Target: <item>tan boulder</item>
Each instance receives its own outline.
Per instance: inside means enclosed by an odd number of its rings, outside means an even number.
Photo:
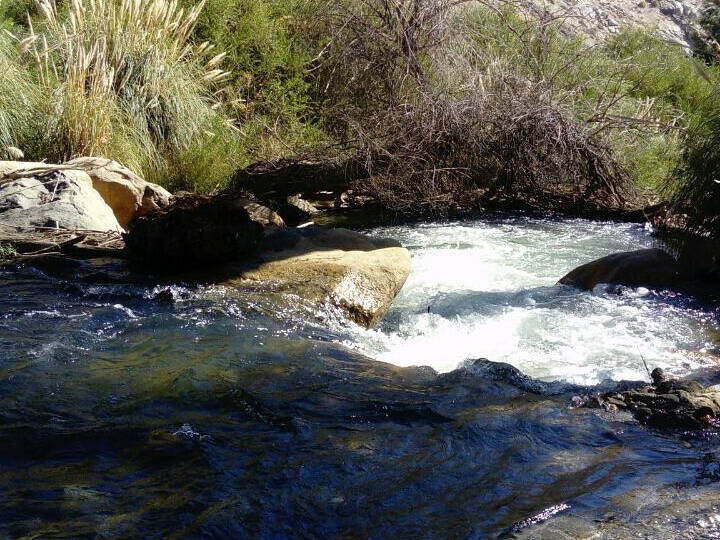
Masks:
[[[168,205],[172,196],[169,192],[160,186],[147,182],[119,163],[109,159],[94,157],[81,157],[69,161],[65,165],[85,171],[92,180],[93,186],[112,209],[120,225],[125,228],[137,216],[143,215],[154,209],[163,207]]]
[[[313,227],[305,229],[285,229],[268,238],[262,250],[253,262],[236,268],[236,276],[224,283],[244,287],[253,282],[255,288],[264,284],[273,291],[294,295],[315,305],[330,305],[340,309],[348,318],[364,326],[371,326],[383,316],[404,284],[410,272],[410,253],[396,241],[373,238],[346,229],[325,229]]]

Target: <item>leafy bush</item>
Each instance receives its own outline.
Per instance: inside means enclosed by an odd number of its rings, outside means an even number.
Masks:
[[[311,17],[312,4],[298,0],[209,0],[199,17],[194,37],[197,42],[209,41],[228,54],[223,65],[230,71],[230,79],[226,89],[226,101],[234,105],[227,113],[234,118],[239,129],[244,161],[296,154],[326,141],[321,122],[312,107],[308,66],[311,59],[311,48],[304,40],[304,32],[300,30]],[[195,3],[190,0],[183,1],[189,7]]]
[[[35,0],[5,0],[0,3],[0,21],[4,26],[11,27],[23,26],[27,24],[28,14],[35,13],[35,8],[36,4]]]
[[[0,242],[0,261],[14,257],[17,253],[16,249],[10,244]]]
[[[604,139],[636,185],[656,192],[674,166],[679,155],[682,132],[694,115],[700,114],[712,87],[705,78],[718,78],[712,69],[705,74],[699,74],[702,69],[677,46],[669,45],[643,30],[625,29],[602,44],[589,46],[576,37],[567,37],[560,32],[557,21],[538,22],[521,17],[511,9],[500,11],[479,9],[471,12],[466,23],[471,40],[475,65],[481,70],[499,64],[519,76],[544,85],[555,101],[568,109],[578,121],[588,124],[595,133]]]

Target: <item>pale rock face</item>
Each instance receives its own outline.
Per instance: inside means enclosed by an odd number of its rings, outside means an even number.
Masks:
[[[395,241],[373,238],[345,229],[307,228],[309,229],[279,231],[275,239],[269,238],[265,247],[250,264],[243,265],[232,273],[234,277],[226,280],[225,284],[246,287],[251,283],[254,289],[262,289],[264,283],[271,291],[299,298],[317,306],[331,306],[337,308],[348,318],[361,325],[369,327],[381,319],[404,284],[410,272],[411,262],[409,252]]]
[[[28,176],[11,177],[2,182],[2,174],[16,169],[18,175],[23,175],[32,164],[13,162],[0,162],[0,222],[0,226],[23,229],[37,227],[58,228],[74,230],[115,231],[122,230],[111,209],[93,187],[90,177],[85,172],[74,170],[51,170],[36,174],[27,172]]]
[[[93,186],[112,209],[120,225],[125,228],[135,217],[143,215],[154,209],[167,206],[172,196],[169,192],[160,186],[147,182],[119,163],[105,158],[91,157],[82,157],[70,161],[65,164],[86,172],[92,180]]]
[[[691,47],[691,33],[697,26],[698,20],[703,8],[703,0],[533,0],[518,0],[517,5],[523,10],[535,16],[548,12],[562,18],[563,26],[568,32],[583,35],[592,43],[599,41],[612,34],[618,32],[623,26],[637,26],[656,30],[659,37],[669,42],[678,44],[688,51]]]

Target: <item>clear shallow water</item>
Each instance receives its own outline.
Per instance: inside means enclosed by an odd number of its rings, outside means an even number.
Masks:
[[[49,277],[36,269],[0,270],[0,537],[111,538],[400,538],[587,537],[602,532],[607,538],[720,535],[718,434],[664,433],[646,429],[626,415],[569,407],[572,395],[594,390],[564,385],[539,385],[501,366],[480,362],[440,376],[430,371],[376,362],[342,344],[402,363],[429,364],[449,370],[468,355],[499,359],[500,353],[537,376],[545,369],[566,379],[599,379],[598,363],[588,363],[590,374],[578,375],[580,361],[572,360],[572,377],[536,358],[557,358],[559,349],[577,350],[556,337],[583,332],[581,308],[590,318],[630,312],[610,330],[636,344],[633,332],[644,332],[645,348],[670,354],[706,340],[703,320],[711,323],[713,314],[692,308],[690,299],[637,294],[586,294],[551,286],[567,270],[605,252],[636,247],[649,239],[633,227],[504,219],[494,223],[376,230],[375,234],[397,234],[415,253],[415,274],[380,329],[365,332],[310,307],[298,311],[256,294],[217,287],[109,285]],[[644,305],[649,315],[672,324],[667,329],[639,330]],[[610,358],[607,347],[629,350],[630,344],[595,337],[596,352]],[[531,265],[504,264],[521,251]],[[426,319],[428,339],[411,328]],[[462,339],[475,325],[486,336]],[[544,343],[533,360],[530,340]],[[679,371],[689,359],[668,358]],[[447,258],[451,263],[440,273],[436,263]],[[567,313],[578,317],[573,326],[563,322]],[[536,329],[520,341],[524,324]],[[508,340],[492,340],[502,329]],[[523,324],[523,316],[542,315]],[[461,238],[466,249],[454,249]]]
[[[493,221],[391,227],[375,230],[371,233],[396,238],[412,251],[413,269],[410,278],[382,324],[373,331],[359,330],[343,343],[375,358],[401,366],[428,365],[443,373],[456,368],[465,359],[482,357],[512,364],[529,375],[546,380],[563,380],[580,384],[595,384],[603,380],[641,380],[647,378],[643,358],[651,367],[660,366],[680,376],[715,362],[707,331],[715,325],[715,314],[694,308],[688,299],[660,291],[599,286],[592,293],[555,285],[559,278],[579,265],[614,252],[653,247],[652,236],[641,226],[633,224],[600,223],[581,220],[561,221],[510,218]]]

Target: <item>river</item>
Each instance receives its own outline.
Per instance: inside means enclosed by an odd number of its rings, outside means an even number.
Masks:
[[[384,320],[373,330],[361,329],[332,313],[274,304],[254,293],[216,287],[112,285],[51,278],[31,267],[0,271],[0,536],[65,538],[130,537],[234,538],[397,537],[401,538],[582,537],[599,532],[611,538],[640,534],[652,537],[720,535],[720,510],[716,501],[720,470],[717,434],[664,433],[644,428],[628,415],[570,407],[572,396],[611,387],[619,381],[647,379],[643,361],[680,375],[713,378],[717,313],[691,298],[662,291],[602,287],[587,293],[554,283],[574,266],[611,252],[653,245],[651,234],[638,225],[502,216],[482,221],[376,228],[367,233],[397,238],[412,251],[412,276]]]

